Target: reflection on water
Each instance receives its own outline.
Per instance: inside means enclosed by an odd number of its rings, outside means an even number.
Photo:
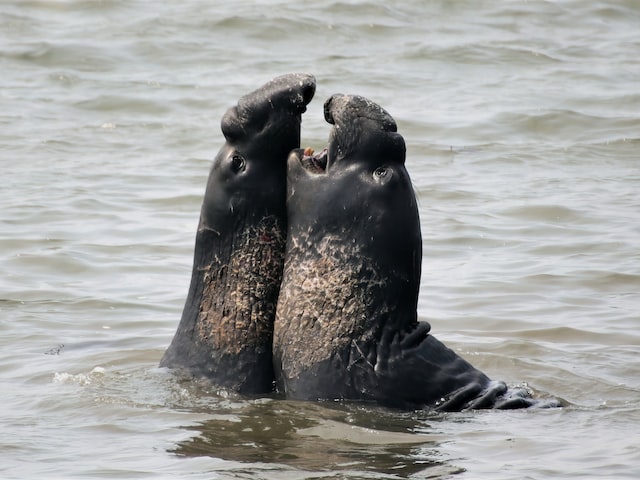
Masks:
[[[261,463],[286,465],[300,470],[349,474],[354,472],[376,474],[375,478],[406,478],[421,472],[429,477],[455,473],[462,469],[448,463],[437,449],[441,435],[425,433],[431,428],[416,413],[404,414],[370,406],[337,403],[328,405],[310,403],[265,400],[252,403],[239,410],[235,409],[225,412],[218,411],[205,421],[185,428],[198,432],[194,437],[179,443],[172,453],[183,456],[210,456],[243,463]],[[415,433],[419,425],[422,433]]]

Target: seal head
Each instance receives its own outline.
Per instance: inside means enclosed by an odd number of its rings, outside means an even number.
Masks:
[[[300,399],[339,399],[367,401],[404,408],[428,407],[453,410],[499,406],[506,408],[530,405],[526,393],[508,394],[505,383],[494,382],[432,336],[429,324],[417,320],[417,303],[420,280],[422,245],[416,197],[405,165],[405,143],[389,113],[373,102],[357,95],[334,95],[325,102],[324,117],[332,126],[328,146],[317,155],[310,149],[297,149],[289,155],[287,196],[288,232],[284,273],[277,309],[274,337],[274,363],[277,385],[288,397]]]

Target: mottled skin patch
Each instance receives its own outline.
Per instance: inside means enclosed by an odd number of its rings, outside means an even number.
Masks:
[[[283,280],[278,301],[274,334],[273,359],[278,388],[292,399],[344,399],[374,402],[404,408],[438,408],[444,410],[457,410],[469,408],[515,408],[535,404],[526,390],[509,391],[503,382],[494,382],[432,336],[429,323],[417,321],[417,304],[421,268],[422,244],[416,199],[405,165],[405,145],[393,119],[386,111],[369,100],[357,96],[335,95],[325,102],[325,119],[333,125],[327,149],[315,156],[308,150],[298,150],[289,155],[287,197],[288,231]]]
[[[285,248],[284,226],[281,220],[274,216],[265,218],[258,226],[243,230],[233,239],[234,250],[225,262],[218,256],[214,257],[209,264],[198,268],[201,276],[199,281],[204,285],[197,324],[197,343],[209,345],[212,349],[225,351],[231,355],[238,355],[244,351],[260,353],[267,353],[271,351],[272,332]]]
[[[366,340],[367,336],[375,334],[379,325],[370,315],[370,306],[384,289],[386,280],[376,276],[375,270],[370,264],[349,261],[358,257],[358,245],[348,245],[339,237],[325,237],[319,245],[302,236],[292,239],[280,296],[279,324],[274,342],[278,345],[282,363],[289,366],[287,373],[294,376],[303,374],[305,366],[328,360],[337,352],[348,352],[355,338]],[[351,360],[346,356],[344,368],[350,368]],[[295,332],[304,332],[303,342]],[[385,310],[382,304],[379,311]]]
[[[182,369],[195,376],[206,377],[220,386],[246,394],[272,392],[274,380],[272,357],[273,324],[277,299],[282,276],[286,231],[286,161],[289,151],[299,146],[301,118],[315,91],[315,80],[311,75],[293,74],[276,78],[259,89],[240,98],[236,106],[229,109],[222,118],[221,125],[225,143],[215,158],[208,179],[197,232],[191,283],[182,316],[175,335],[160,363],[163,367]]]

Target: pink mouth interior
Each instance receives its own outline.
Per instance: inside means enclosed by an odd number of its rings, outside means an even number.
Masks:
[[[303,153],[301,160],[302,165],[307,169],[313,172],[318,173],[323,173],[326,171],[328,154],[327,153],[327,148],[325,148],[320,152],[318,154],[314,154],[314,150],[311,148],[306,148]]]

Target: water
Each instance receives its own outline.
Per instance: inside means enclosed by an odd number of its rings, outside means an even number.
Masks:
[[[0,376],[0,478],[286,478],[458,478],[462,479],[633,478],[640,476],[640,314],[640,92],[640,4],[635,1],[422,1],[248,2],[40,1],[6,0],[0,3]],[[567,408],[544,411],[470,412],[440,416],[421,412],[397,412],[369,406],[238,398],[204,383],[178,378],[156,367],[175,330],[187,292],[195,230],[210,161],[221,144],[219,124],[222,113],[242,95],[277,75],[296,71],[313,72],[319,81],[316,97],[304,119],[303,144],[319,148],[329,133],[320,113],[323,100],[335,92],[362,94],[382,104],[396,119],[408,145],[408,167],[419,197],[425,247],[419,316],[431,322],[434,334],[492,377],[566,400]]]

